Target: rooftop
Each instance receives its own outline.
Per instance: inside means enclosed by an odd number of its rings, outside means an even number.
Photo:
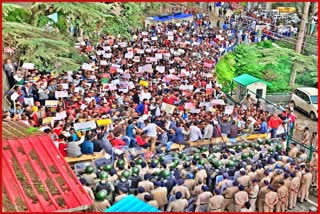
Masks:
[[[255,77],[248,74],[243,74],[237,77],[233,78],[233,81],[238,83],[244,86],[247,86],[256,82],[260,82],[265,84],[269,86],[273,85],[272,84],[268,82]]]

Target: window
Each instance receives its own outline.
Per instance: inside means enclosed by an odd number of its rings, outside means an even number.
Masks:
[[[263,94],[263,89],[256,89],[256,92],[257,98],[261,98]]]
[[[318,104],[318,96],[316,95],[312,95],[314,96],[310,96],[311,99],[311,103],[314,104]]]

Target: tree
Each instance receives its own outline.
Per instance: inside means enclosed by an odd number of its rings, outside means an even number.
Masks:
[[[3,43],[11,47],[15,47],[18,51],[16,54],[17,58],[25,62],[30,62],[35,64],[38,69],[42,70],[58,72],[79,69],[81,63],[88,60],[88,58],[84,56],[80,56],[77,50],[73,47],[73,43],[71,41],[64,39],[63,36],[53,32],[49,32],[44,30],[40,28],[35,27],[25,23],[24,24],[15,22],[11,22],[5,21],[2,25]]]
[[[231,53],[222,57],[218,63],[215,70],[217,75],[218,81],[221,84],[226,85],[224,86],[231,84],[232,80],[235,76],[235,71],[236,71],[235,67],[236,63],[234,55]]]
[[[304,5],[304,10],[302,18],[300,25],[299,33],[298,35],[298,39],[296,47],[296,52],[300,54],[301,52],[302,47],[304,40],[306,26],[306,22],[308,18],[309,9],[310,5],[310,2],[305,2]],[[292,69],[290,76],[290,79],[289,86],[294,86],[296,75],[296,69]]]

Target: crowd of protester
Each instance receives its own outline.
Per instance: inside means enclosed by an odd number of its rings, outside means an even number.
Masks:
[[[284,211],[296,207],[297,197],[302,201],[307,198],[312,181],[317,182],[317,154],[308,165],[306,151],[293,143],[287,149],[286,133],[279,142],[273,144],[260,140],[258,146],[254,143],[239,143],[238,137],[254,134],[269,134],[271,139],[279,137],[277,133],[278,129],[288,123],[291,130],[295,127],[296,118],[291,107],[286,108],[280,115],[266,111],[248,95],[239,105],[228,104],[227,98],[216,78],[214,71],[215,65],[223,54],[234,49],[237,44],[262,41],[267,37],[264,33],[255,31],[255,20],[233,15],[226,18],[223,24],[217,23],[217,27],[213,27],[207,16],[202,14],[191,21],[172,22],[149,25],[146,29],[133,31],[131,40],[107,36],[101,37],[99,44],[93,45],[87,37],[81,44],[81,53],[89,55],[90,61],[76,71],[54,74],[35,69],[16,71],[10,60],[6,60],[5,69],[10,83],[16,84],[11,93],[12,108],[3,114],[3,121],[19,121],[48,133],[63,156],[78,157],[84,154],[94,154],[102,151],[114,156],[113,148],[128,147],[142,147],[153,154],[153,161],[138,157],[128,158],[120,154],[114,164],[102,166],[98,171],[91,167],[87,167],[80,181],[95,202],[91,210],[100,212],[130,193],[162,210],[171,211],[265,211]],[[218,147],[201,147],[198,151],[189,143],[218,138],[227,139],[229,147],[224,142]],[[170,152],[172,144],[181,144],[185,146],[184,150],[176,155]],[[303,144],[310,144],[311,137],[308,131],[304,136]],[[174,161],[170,162],[164,157],[175,156]],[[214,182],[219,174],[223,181]],[[161,151],[165,146],[165,154]]]

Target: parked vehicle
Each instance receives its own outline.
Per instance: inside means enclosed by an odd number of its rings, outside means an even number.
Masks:
[[[294,107],[294,108],[299,109],[309,115],[312,120],[317,120],[318,118],[318,90],[317,88],[309,87],[300,87],[295,90],[292,95],[291,101],[293,101]]]

